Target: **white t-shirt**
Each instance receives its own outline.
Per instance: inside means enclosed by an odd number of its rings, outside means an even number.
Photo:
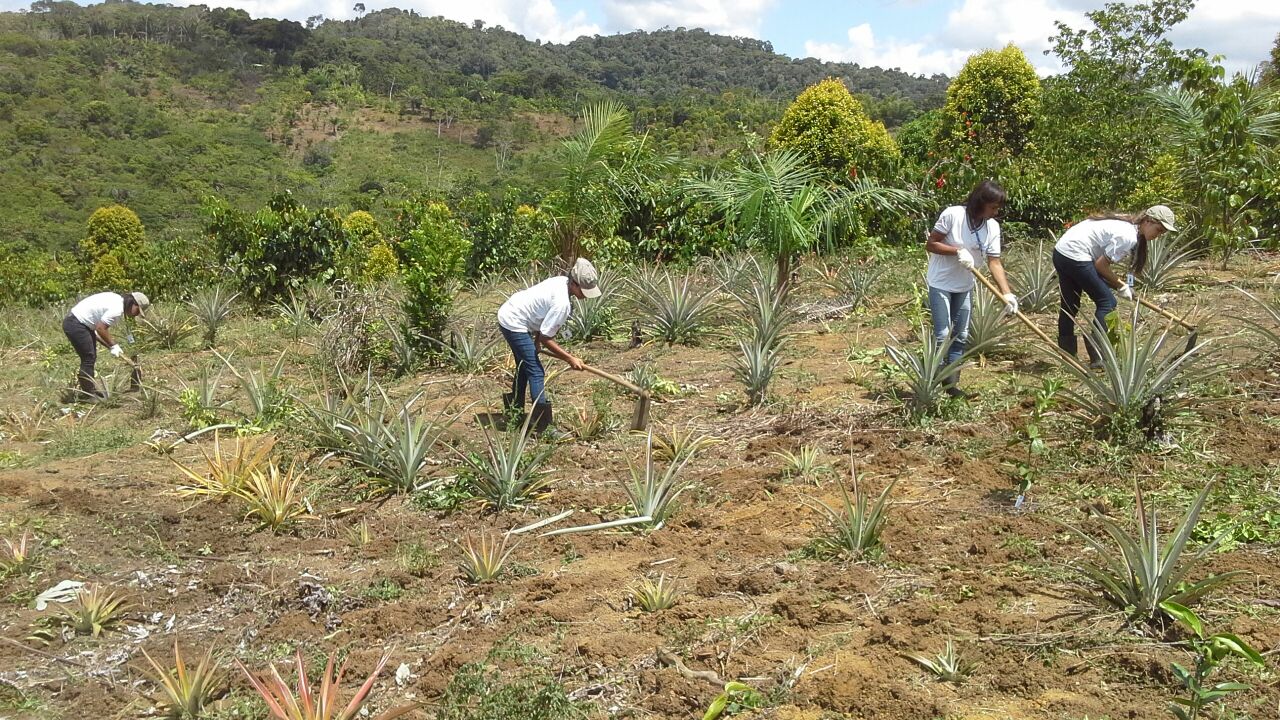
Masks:
[[[71,314],[84,325],[94,329],[99,321],[108,326],[114,324],[124,313],[124,299],[122,295],[112,292],[103,292],[86,297],[72,308]]]
[[[945,208],[932,230],[944,236],[943,242],[952,247],[964,247],[970,251],[977,265],[981,266],[988,257],[999,258],[1001,253],[1001,235],[998,223],[993,219],[988,219],[975,230],[970,225],[965,207],[959,205]],[[929,286],[947,292],[966,292],[972,290],[976,282],[971,272],[961,265],[956,256],[928,253],[927,282]]]
[[[545,337],[554,337],[569,316],[571,308],[567,276],[557,276],[515,293],[498,310],[498,322],[503,328],[515,332],[538,333]]]
[[[1056,250],[1068,259],[1079,261],[1095,261],[1105,254],[1112,262],[1120,262],[1130,254],[1138,242],[1138,227],[1129,221],[1114,219],[1082,220],[1070,228],[1060,237],[1055,246]]]

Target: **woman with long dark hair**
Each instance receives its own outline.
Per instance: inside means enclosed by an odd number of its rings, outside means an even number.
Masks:
[[[1061,294],[1061,305],[1058,321],[1058,346],[1073,356],[1077,353],[1075,318],[1080,308],[1082,294],[1086,294],[1095,302],[1095,325],[1105,333],[1106,317],[1117,307],[1115,292],[1128,300],[1134,299],[1132,290],[1111,267],[1131,256],[1130,271],[1137,274],[1144,269],[1150,244],[1167,231],[1176,231],[1174,212],[1165,205],[1156,205],[1137,215],[1111,214],[1095,215],[1070,227],[1056,243],[1053,255],[1053,263],[1059,278]],[[1101,367],[1100,354],[1086,331],[1085,344],[1092,368]]]
[[[950,342],[945,362],[949,364],[962,357],[966,347],[971,309],[971,295],[976,282],[971,270],[984,258],[1006,305],[1006,312],[1012,314],[1018,310],[1017,296],[1010,291],[1001,260],[1001,235],[999,225],[995,219],[1007,199],[1006,191],[993,180],[984,180],[974,187],[964,204],[946,208],[929,234],[926,245],[928,256],[927,280],[934,339],[939,344]],[[948,377],[946,392],[960,398],[966,395],[958,388],[959,371]]]

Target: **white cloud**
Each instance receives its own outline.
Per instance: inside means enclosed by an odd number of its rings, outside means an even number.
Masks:
[[[763,18],[766,11],[774,4],[774,0],[603,0],[606,25],[611,31],[628,32],[639,29],[653,30],[665,27],[701,28],[713,33],[737,36],[760,37]]]
[[[1200,2],[1182,23],[1174,27],[1168,35],[1177,47],[1202,47],[1212,55],[1224,55],[1224,66],[1231,72],[1252,70],[1258,63],[1266,60],[1280,30],[1280,4],[1258,2],[1254,0],[1214,0]]]
[[[964,63],[967,53],[962,50],[937,48],[924,42],[905,43],[893,38],[883,41],[877,40],[870,25],[865,23],[848,29],[847,36],[849,41],[848,45],[808,42],[804,43],[806,55],[829,61],[840,62],[850,62],[870,67],[877,66],[888,69],[898,69],[915,74],[931,75],[937,73],[952,74],[955,68]]]
[[[1102,7],[1102,2],[1083,0],[962,0],[939,31],[908,40],[892,37],[878,38],[866,22],[848,29],[849,44],[806,42],[805,53],[821,59],[900,69],[907,72],[927,75],[939,72],[954,75],[970,55],[983,49],[1000,48],[1012,42],[1022,49],[1041,76],[1061,71],[1056,58],[1043,52],[1050,47],[1049,38],[1056,34],[1055,20],[1076,28],[1087,27],[1086,10]],[[1180,48],[1203,47],[1212,55],[1223,54],[1228,70],[1249,69],[1266,58],[1280,28],[1280,3],[1263,3],[1256,0],[1202,0],[1183,22],[1171,30],[1170,39]]]

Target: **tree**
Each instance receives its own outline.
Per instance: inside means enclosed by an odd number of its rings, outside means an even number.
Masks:
[[[1015,154],[1023,151],[1040,107],[1041,86],[1035,71],[1020,49],[1011,44],[1000,50],[985,50],[971,56],[948,88],[944,110],[946,141],[953,147],[978,146],[996,155]]]
[[[1187,195],[1198,200],[1183,220],[1184,232],[1196,236],[1221,253],[1224,269],[1233,255],[1264,236],[1274,234],[1274,196],[1268,197],[1274,181],[1280,126],[1280,95],[1274,87],[1261,85],[1240,73],[1227,82],[1222,66],[1199,58],[1191,63],[1181,89],[1156,91],[1152,94],[1169,123],[1171,142],[1177,154],[1181,179]],[[1266,216],[1272,217],[1271,227],[1260,228]]]
[[[798,151],[833,178],[866,177],[878,178],[886,176],[900,157],[897,146],[883,124],[870,119],[860,103],[849,92],[841,80],[828,78],[804,90],[787,109],[771,135],[770,142],[773,147]]]
[[[415,199],[403,204],[395,220],[394,245],[402,271],[406,294],[403,306],[413,341],[424,349],[431,340],[446,341],[449,315],[453,300],[452,283],[461,277],[471,245],[464,234],[463,229],[447,206],[442,203]]]
[[[785,294],[790,286],[792,262],[795,255],[816,245],[819,240],[856,225],[864,213],[869,211],[893,214],[918,209],[918,197],[909,191],[882,186],[869,177],[859,177],[847,187],[832,185],[825,180],[823,171],[810,163],[799,150],[783,149],[760,155],[753,155],[731,172],[707,181],[692,181],[688,187],[726,215],[733,227],[747,238],[762,245],[776,258],[778,290]]]
[[[1148,4],[1108,3],[1104,9],[1086,13],[1093,27],[1079,30],[1057,22],[1058,33],[1053,39],[1053,51],[1069,70],[1044,82],[1042,112],[1032,135],[1042,167],[1037,172],[1052,180],[1058,204],[1083,210],[1112,208],[1132,193],[1145,177],[1147,167],[1161,151],[1159,126],[1161,121],[1148,90],[1166,85],[1177,79],[1189,56],[1177,53],[1164,35],[1187,15],[1193,0],[1155,0]]]
[[[89,219],[86,234],[80,245],[81,249],[91,260],[95,260],[111,252],[120,252],[127,256],[135,253],[140,249],[145,238],[145,229],[137,214],[132,210],[122,205],[112,205],[96,209]]]
[[[584,250],[599,250],[599,241],[607,240],[612,233],[617,212],[616,204],[605,183],[614,171],[610,164],[620,163],[633,140],[628,113],[617,103],[607,102],[588,107],[583,112],[583,124],[577,133],[562,142],[557,152],[558,170],[554,189],[544,200],[543,205],[551,216],[553,241],[562,260],[570,264]]]

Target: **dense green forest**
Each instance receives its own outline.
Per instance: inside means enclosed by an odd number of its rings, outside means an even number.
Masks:
[[[1010,240],[1038,239],[1089,212],[1167,203],[1186,219],[1185,243],[1231,256],[1273,243],[1280,217],[1276,150],[1280,113],[1272,74],[1229,77],[1202,49],[1173,47],[1166,33],[1188,16],[1192,0],[1107,4],[1078,29],[1061,23],[1051,42],[1064,73],[1041,80],[1017,47],[975,53],[954,79],[787,58],[760,41],[682,29],[585,38],[561,46],[529,41],[510,31],[388,9],[347,21],[251,19],[244,11],[113,2],[89,6],[42,0],[24,12],[0,14],[0,191],[9,203],[0,217],[0,301],[57,301],[92,287],[139,284],[160,297],[188,293],[190,285],[234,277],[251,296],[267,299],[314,277],[361,283],[392,276],[422,284],[480,277],[522,263],[580,252],[611,260],[688,260],[732,249],[757,249],[777,256],[780,267],[803,251],[913,243],[940,207],[960,201],[978,178],[995,177],[1011,194],[1003,221]],[[115,227],[131,227],[127,242],[109,240]]]
[[[800,89],[827,76],[840,76],[892,125],[941,103],[946,79],[780,57],[765,43],[682,30],[582,39],[568,45],[538,44],[499,27],[470,26],[392,8],[349,21],[309,23],[250,18],[244,11],[113,2],[83,8],[71,2],[36,2],[29,12],[0,14],[0,136],[10,150],[0,171],[0,190],[15,209],[0,220],[2,236],[47,248],[73,248],[92,209],[119,201],[138,211],[148,228],[186,230],[195,227],[201,196],[216,194],[238,204],[260,202],[279,189],[290,188],[301,198],[324,204],[349,204],[373,187],[397,193],[528,184],[542,175],[536,153],[571,126],[570,118],[589,102],[610,97],[632,108],[637,128],[652,128],[670,151],[708,153],[737,146],[744,131],[763,131]]]

